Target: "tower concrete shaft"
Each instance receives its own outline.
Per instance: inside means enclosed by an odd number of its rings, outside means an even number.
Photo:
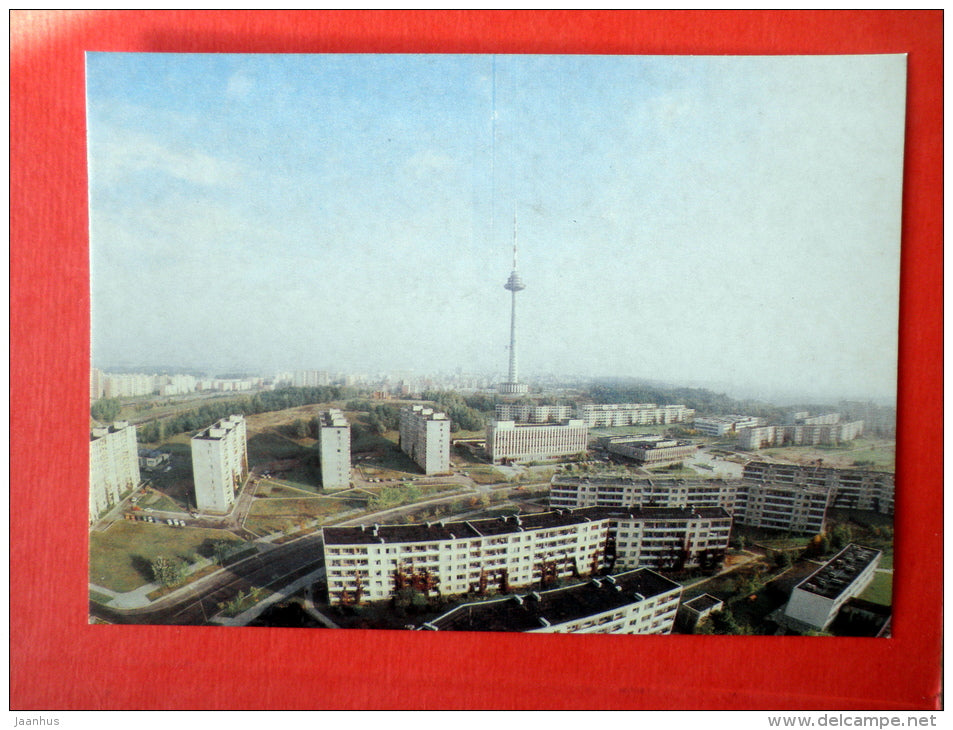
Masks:
[[[501,393],[508,394],[519,394],[526,393],[528,389],[526,385],[519,383],[518,374],[518,365],[516,335],[516,293],[526,288],[518,273],[517,254],[517,246],[516,217],[514,213],[513,269],[504,287],[511,292],[511,319],[508,378],[506,383],[501,384]]]

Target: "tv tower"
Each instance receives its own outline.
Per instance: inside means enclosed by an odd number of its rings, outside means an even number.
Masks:
[[[499,392],[504,395],[520,395],[528,393],[528,385],[519,382],[518,373],[516,338],[516,293],[527,288],[519,276],[517,260],[517,220],[516,211],[514,211],[513,269],[504,287],[511,292],[511,317],[508,378],[506,382],[500,384]]]

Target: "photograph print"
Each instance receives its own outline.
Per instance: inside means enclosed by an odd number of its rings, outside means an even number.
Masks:
[[[892,601],[900,239],[906,56],[684,56],[96,53],[86,54],[91,300],[89,559],[90,623],[550,633],[890,636]]]

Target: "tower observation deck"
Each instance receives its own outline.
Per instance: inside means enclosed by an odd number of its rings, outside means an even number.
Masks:
[[[516,293],[527,288],[519,275],[517,260],[517,238],[516,217],[514,213],[513,269],[504,287],[511,292],[511,318],[508,375],[507,381],[499,384],[499,392],[503,395],[520,395],[528,393],[528,385],[519,382],[518,373],[518,365],[516,339]]]

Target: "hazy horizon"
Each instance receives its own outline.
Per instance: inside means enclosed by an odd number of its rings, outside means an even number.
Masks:
[[[518,215],[519,269],[527,288],[518,294],[520,373],[577,373],[677,383],[726,383],[722,389],[895,401],[905,65],[904,56],[771,57],[259,55],[90,53],[87,57],[93,363],[166,363],[228,371],[318,369],[333,371],[506,372],[510,295],[503,288],[511,267],[514,210]]]

